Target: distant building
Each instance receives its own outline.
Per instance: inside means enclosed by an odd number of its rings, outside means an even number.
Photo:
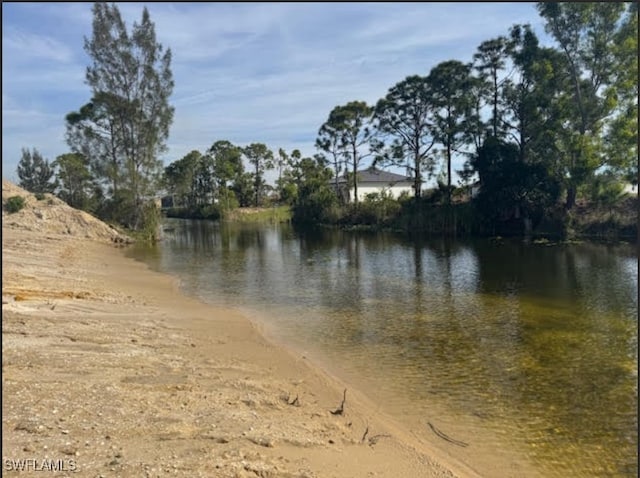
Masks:
[[[380,170],[371,167],[357,172],[357,177],[358,201],[363,201],[370,193],[384,193],[396,199],[403,193],[413,197],[414,193],[413,184],[413,179],[410,177]],[[354,190],[352,180],[343,176],[338,179],[338,195],[343,198],[346,202],[353,202],[354,198]],[[335,187],[335,179],[330,179],[330,185]]]
[[[628,194],[634,195],[638,195],[638,184],[625,183],[623,191]]]

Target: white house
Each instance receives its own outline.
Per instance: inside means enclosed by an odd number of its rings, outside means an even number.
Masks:
[[[371,167],[357,172],[357,185],[358,201],[362,201],[366,199],[367,195],[373,193],[384,193],[396,199],[403,193],[414,196],[413,179],[410,177],[380,170]],[[354,195],[354,190],[352,180],[343,176],[338,179],[338,194],[342,196],[347,202],[353,201]],[[335,187],[335,179],[331,179],[330,184]]]

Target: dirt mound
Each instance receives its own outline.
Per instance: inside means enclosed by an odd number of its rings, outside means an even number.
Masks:
[[[26,230],[46,234],[59,234],[102,241],[108,241],[120,244],[132,243],[132,239],[120,233],[112,227],[85,212],[72,208],[63,201],[51,194],[44,194],[44,198],[39,200],[31,193],[19,187],[7,180],[3,179],[2,184],[2,227]],[[5,207],[6,201],[13,196],[19,196],[24,198],[25,206],[17,212],[9,213]]]

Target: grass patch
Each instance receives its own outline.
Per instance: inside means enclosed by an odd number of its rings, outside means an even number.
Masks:
[[[273,223],[290,222],[292,214],[290,206],[282,205],[284,206],[280,206],[261,208],[238,208],[227,212],[224,216],[224,220],[228,222],[253,223]]]

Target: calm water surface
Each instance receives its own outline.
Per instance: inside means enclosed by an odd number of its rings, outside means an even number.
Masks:
[[[411,241],[393,234],[328,231],[301,232],[284,225],[229,225],[200,221],[166,220],[165,241],[154,247],[136,247],[131,254],[157,269],[179,277],[184,290],[210,303],[239,307],[268,326],[278,338],[309,350],[336,366],[345,378],[367,391],[384,410],[406,424],[417,437],[438,441],[427,426],[430,421],[451,436],[470,444],[461,453],[478,470],[488,470],[496,458],[508,463],[503,476],[596,477],[637,476],[638,257],[634,246],[524,244],[516,241]]]

